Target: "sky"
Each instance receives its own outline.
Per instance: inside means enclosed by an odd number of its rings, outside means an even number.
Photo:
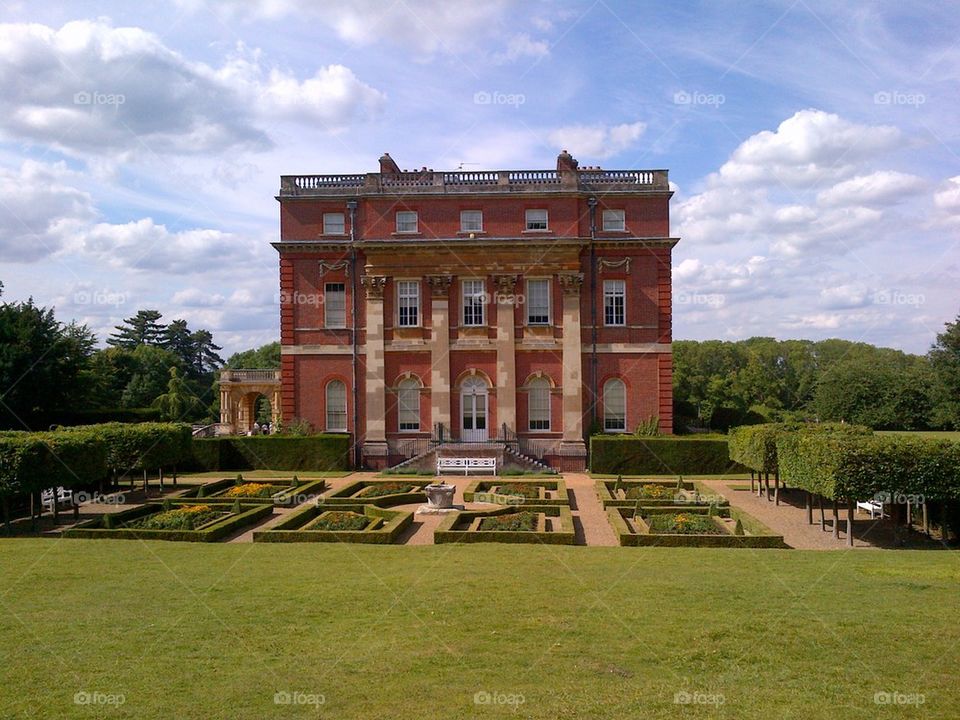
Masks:
[[[56,308],[58,319],[85,322],[103,342],[115,324],[145,307],[211,330],[227,353],[277,340],[279,328],[277,255],[279,175],[376,171],[379,155],[389,151],[402,168],[553,169],[559,149],[568,149],[582,164],[615,169],[669,169],[674,250],[674,339],[845,338],[922,353],[960,308],[960,12],[945,2],[703,2],[476,0],[158,0],[154,2],[6,2],[0,6],[0,277],[7,302],[28,298]]]

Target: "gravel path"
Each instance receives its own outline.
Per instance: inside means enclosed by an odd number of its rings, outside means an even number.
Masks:
[[[571,506],[577,537],[576,541],[579,545],[615,547],[619,543],[595,490],[595,480],[585,473],[564,473],[564,479],[571,497]]]

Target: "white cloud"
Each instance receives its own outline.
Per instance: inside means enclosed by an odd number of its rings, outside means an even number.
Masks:
[[[504,51],[500,53],[495,53],[493,57],[494,61],[499,64],[515,61],[520,58],[528,57],[536,59],[546,57],[550,51],[549,43],[544,40],[533,40],[527,33],[519,33],[511,36]]]
[[[821,205],[830,206],[857,204],[863,205],[890,204],[919,193],[926,188],[926,182],[919,176],[888,170],[875,172],[868,175],[860,175],[841,182],[818,194],[817,200]]]
[[[557,128],[549,133],[548,140],[556,149],[568,149],[573,156],[604,159],[618,154],[634,146],[645,131],[647,126],[643,121],[612,126],[600,124],[594,125],[574,125]]]

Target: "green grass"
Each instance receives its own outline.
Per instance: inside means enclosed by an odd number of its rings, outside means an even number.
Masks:
[[[0,718],[178,718],[203,720],[285,718],[594,718],[727,718],[740,720],[956,718],[960,700],[960,564],[955,553],[920,551],[827,552],[473,545],[367,547],[355,545],[228,544],[0,539],[0,659]],[[879,707],[873,703],[876,692],[924,693],[923,707]],[[278,691],[324,695],[323,706],[276,706],[272,700]],[[125,695],[125,703],[117,708],[74,704],[78,691]],[[681,691],[724,695],[724,706],[675,705],[674,696]],[[474,705],[476,693],[524,696],[522,706]]]
[[[257,479],[280,479],[288,482],[295,474],[299,479],[330,478],[337,478],[349,476],[351,471],[327,471],[253,470],[245,470],[241,472],[244,480]],[[236,471],[219,471],[197,472],[192,473],[178,474],[178,482],[184,482],[188,484],[195,482],[206,481],[213,479],[217,480],[236,476]],[[165,481],[168,485],[172,481],[168,476]]]

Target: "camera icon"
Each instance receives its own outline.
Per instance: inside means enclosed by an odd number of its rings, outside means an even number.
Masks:
[[[87,91],[79,91],[73,95],[73,101],[75,105],[90,105],[92,102],[92,94]]]
[[[873,99],[875,104],[880,105],[890,105],[892,100],[892,94],[888,91],[880,91],[875,93]]]
[[[484,91],[479,91],[474,93],[473,100],[474,104],[481,105],[487,105],[491,104],[492,100],[492,96],[490,92]]]
[[[674,93],[673,100],[674,104],[679,105],[690,105],[692,101],[692,97],[691,94],[685,91],[679,91]]]

